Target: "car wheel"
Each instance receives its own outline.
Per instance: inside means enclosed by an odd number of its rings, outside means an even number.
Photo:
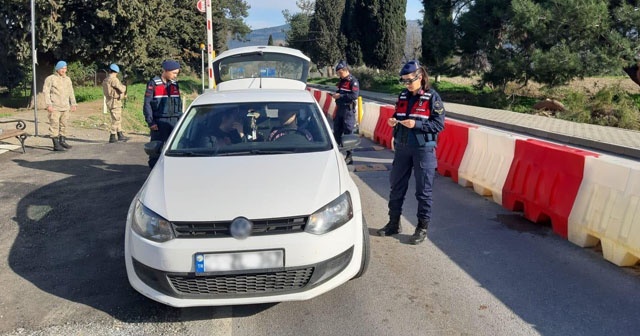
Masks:
[[[364,215],[362,219],[363,225],[363,250],[360,271],[351,279],[355,279],[359,278],[365,274],[368,268],[369,263],[370,259],[370,239],[366,222]]]

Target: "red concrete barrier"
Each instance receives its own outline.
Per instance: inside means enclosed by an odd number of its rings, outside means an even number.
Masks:
[[[335,99],[331,96],[332,94],[331,92],[327,92],[323,91],[322,94],[325,95],[325,100],[323,108],[323,110],[327,116],[334,120],[337,107],[335,103]]]
[[[590,152],[538,140],[529,139],[516,141],[514,157],[502,192],[504,208],[514,211],[523,211],[525,217],[535,223],[546,223],[550,221],[554,232],[567,239],[567,223],[583,177],[585,156],[599,157],[597,153]]]
[[[387,120],[392,117],[395,111],[395,106],[385,105],[380,107],[380,114],[375,128],[373,137],[374,141],[383,146],[387,148],[392,149],[393,128],[388,125]]]
[[[444,130],[438,136],[437,149],[436,154],[438,162],[438,166],[437,170],[440,175],[447,177],[451,177],[454,182],[458,183],[458,171],[465,152],[467,147],[469,134],[469,128],[477,128],[477,126],[458,122],[446,119]]]

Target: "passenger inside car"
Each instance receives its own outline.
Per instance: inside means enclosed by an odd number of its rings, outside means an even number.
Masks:
[[[297,117],[298,111],[294,109],[283,109],[278,111],[278,119],[280,123],[280,126],[274,127],[269,134],[268,141],[272,141],[288,139],[290,140],[296,138],[303,138],[309,141],[313,141],[313,137],[307,129],[298,127],[297,122]]]
[[[217,121],[216,126],[213,130],[213,135],[218,145],[228,145],[242,142],[244,135],[243,125],[241,121],[234,112],[234,110],[226,110],[216,115]]]

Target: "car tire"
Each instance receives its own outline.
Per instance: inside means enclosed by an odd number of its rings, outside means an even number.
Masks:
[[[361,262],[361,266],[359,271],[352,279],[356,279],[362,277],[366,272],[368,268],[370,259],[370,239],[368,229],[364,215],[362,219],[363,225],[363,250]]]

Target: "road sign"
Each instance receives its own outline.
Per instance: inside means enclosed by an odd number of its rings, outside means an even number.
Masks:
[[[197,8],[200,12],[204,13],[206,12],[205,1],[203,0],[198,0],[197,3]]]

